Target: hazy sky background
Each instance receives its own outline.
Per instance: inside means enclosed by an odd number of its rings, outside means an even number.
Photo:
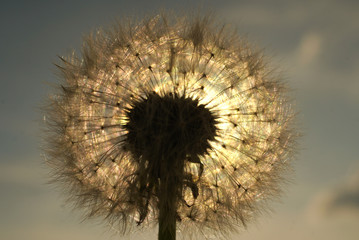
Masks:
[[[80,49],[83,35],[101,26],[108,26],[117,17],[134,16],[140,18],[146,13],[153,14],[159,9],[168,9],[181,13],[187,12],[202,6],[203,10],[213,10],[219,19],[237,28],[239,33],[264,48],[276,67],[281,68],[284,77],[295,90],[293,94],[297,99],[300,121],[304,136],[301,140],[300,153],[294,165],[295,174],[280,203],[273,204],[274,213],[261,217],[245,231],[232,237],[233,240],[285,239],[342,240],[358,240],[359,233],[359,1],[336,1],[332,0],[272,1],[217,1],[167,1],[149,0],[135,1],[1,1],[0,11],[0,240],[73,240],[156,239],[157,229],[142,234],[122,237],[106,231],[107,228],[94,221],[81,223],[80,214],[71,212],[71,207],[65,205],[60,191],[46,184],[48,169],[44,166],[39,147],[41,115],[37,108],[50,89],[46,83],[56,83],[54,63],[58,61],[56,55],[67,55],[73,49]]]

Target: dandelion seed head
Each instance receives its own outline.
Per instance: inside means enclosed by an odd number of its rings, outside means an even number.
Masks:
[[[226,232],[235,230],[239,225],[245,225],[256,213],[265,208],[263,202],[278,194],[283,173],[292,157],[296,134],[293,124],[294,113],[283,83],[271,74],[258,53],[254,52],[238,37],[216,28],[205,20],[190,21],[184,18],[170,25],[165,17],[155,17],[132,26],[117,25],[109,32],[99,31],[86,39],[82,57],[63,58],[59,68],[62,74],[63,83],[45,111],[48,127],[46,152],[56,180],[64,182],[70,197],[89,217],[102,216],[124,232],[130,231],[132,225],[146,226],[154,224],[159,217],[159,199],[165,195],[176,204],[176,217],[179,229],[193,228],[200,232]],[[166,192],[160,189],[160,182],[171,178]]]

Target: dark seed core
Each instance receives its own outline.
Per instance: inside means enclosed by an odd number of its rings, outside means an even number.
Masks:
[[[165,168],[169,170],[183,165],[184,159],[198,159],[198,157],[204,155],[210,147],[209,141],[214,141],[216,134],[216,117],[203,105],[196,99],[188,98],[170,93],[160,97],[157,93],[152,93],[132,103],[131,107],[127,109],[126,114],[128,122],[123,126],[127,131],[125,143],[128,149],[137,159],[141,159],[146,161],[151,165],[160,165],[156,167]]]

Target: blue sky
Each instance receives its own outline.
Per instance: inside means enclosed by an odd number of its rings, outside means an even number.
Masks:
[[[141,239],[145,236],[156,240],[156,230],[125,237],[118,236],[96,221],[81,222],[81,213],[72,211],[65,203],[60,190],[47,183],[48,170],[44,164],[40,148],[41,114],[38,108],[50,90],[49,86],[57,81],[54,64],[58,61],[56,55],[67,55],[73,49],[80,50],[83,36],[98,27],[110,25],[114,19],[129,16],[140,18],[147,14],[152,14],[160,10],[171,10],[180,14],[199,9],[214,11],[218,19],[235,27],[240,34],[264,50],[275,67],[281,70],[286,81],[294,88],[293,95],[297,100],[300,123],[304,135],[300,141],[300,149],[297,160],[294,164],[294,174],[280,203],[272,204],[274,213],[262,216],[239,234],[232,235],[232,239],[250,240],[255,239],[356,239],[359,234],[359,70],[359,1],[305,1],[196,1],[172,1],[1,1],[0,18],[0,113],[0,239],[8,240],[107,239]]]

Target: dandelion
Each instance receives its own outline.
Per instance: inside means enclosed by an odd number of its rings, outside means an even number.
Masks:
[[[265,208],[263,202],[278,195],[283,174],[292,155],[296,133],[293,129],[293,111],[283,83],[270,72],[263,62],[261,55],[253,51],[235,34],[230,34],[223,28],[216,28],[208,18],[193,20],[185,18],[170,22],[164,17],[155,17],[135,25],[117,25],[110,31],[98,31],[85,39],[82,57],[59,58],[63,61],[58,67],[61,71],[62,81],[56,94],[49,98],[49,104],[45,111],[47,126],[46,148],[47,160],[53,171],[54,180],[64,183],[64,187],[77,207],[83,209],[87,217],[102,217],[124,233],[131,231],[133,225],[144,226],[159,225],[159,239],[175,239],[176,229],[181,230],[183,234],[226,234],[243,226],[257,213]]]

